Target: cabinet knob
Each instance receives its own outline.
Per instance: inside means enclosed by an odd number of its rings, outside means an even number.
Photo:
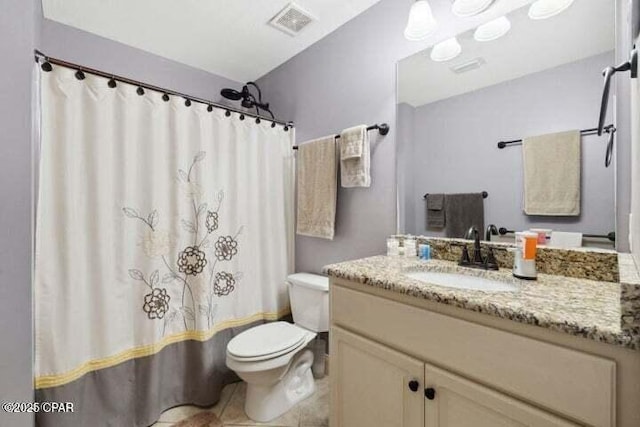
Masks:
[[[430,387],[425,389],[425,397],[429,400],[433,400],[435,397],[435,389]]]
[[[419,382],[416,380],[410,380],[408,384],[409,388],[412,392],[416,392],[418,390],[419,386]]]

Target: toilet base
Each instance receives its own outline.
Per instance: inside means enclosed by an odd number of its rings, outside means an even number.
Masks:
[[[271,385],[247,384],[247,392],[245,402],[245,411],[248,417],[255,421],[262,422],[268,422],[282,415],[300,402],[313,394],[316,388],[311,369],[313,361],[313,353],[309,350],[304,350],[294,357],[289,368],[282,379]]]

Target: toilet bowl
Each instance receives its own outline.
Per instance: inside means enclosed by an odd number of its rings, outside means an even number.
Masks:
[[[236,372],[239,377],[247,383],[247,392],[245,402],[245,411],[248,417],[259,422],[268,422],[278,417],[315,392],[315,384],[311,368],[313,361],[313,352],[307,347],[319,332],[328,331],[328,281],[326,277],[304,273],[298,273],[288,277],[290,301],[295,324],[280,321],[261,325],[248,329],[232,339],[227,345],[226,360],[227,366]]]

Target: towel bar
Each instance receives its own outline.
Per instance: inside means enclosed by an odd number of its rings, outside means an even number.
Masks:
[[[381,136],[382,135],[383,136],[388,134],[390,129],[389,125],[385,123],[380,123],[382,124],[377,124],[371,125],[367,127],[367,131],[374,130],[378,130]],[[340,134],[335,135],[336,139],[340,138]],[[291,147],[295,150],[298,150],[298,146]]]
[[[482,196],[485,200],[488,196],[488,192],[486,191],[482,191]],[[423,199],[426,199],[429,194],[430,193],[426,193],[423,197]]]
[[[583,234],[583,237],[592,238],[598,238],[607,239],[611,241],[611,242],[615,242],[616,240],[616,233],[614,232],[609,232],[609,233],[605,235],[593,234]],[[510,234],[514,234],[516,232],[513,230],[509,230],[503,227],[500,227],[498,231],[500,235]]]
[[[502,141],[498,141],[497,146],[500,150],[510,145],[514,145],[522,143],[523,139],[514,139],[516,140]],[[598,132],[598,128],[591,128],[589,129],[584,129],[580,130],[581,136],[596,135]],[[615,125],[611,124],[603,128],[606,133],[616,133]]]

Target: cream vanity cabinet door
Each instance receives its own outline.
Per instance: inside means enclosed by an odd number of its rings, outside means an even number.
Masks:
[[[564,427],[577,425],[547,413],[539,409],[470,381],[429,365],[425,365],[425,427],[505,427],[510,426],[545,427]]]
[[[331,418],[330,423],[331,427],[424,427],[424,363],[420,361],[337,327],[332,327],[330,335],[331,361]]]

